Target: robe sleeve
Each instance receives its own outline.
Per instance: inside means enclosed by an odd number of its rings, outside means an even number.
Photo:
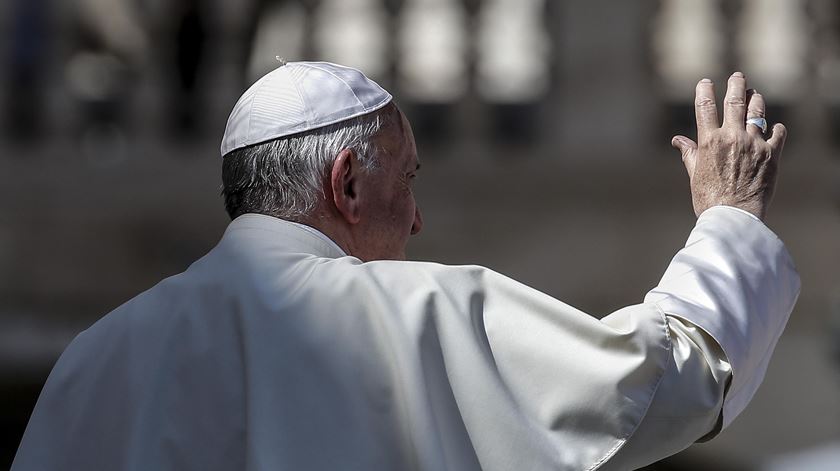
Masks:
[[[718,344],[703,330],[679,318],[668,317],[669,330],[672,346],[672,356],[646,414],[622,448],[599,469],[599,471],[637,469],[682,451],[696,441],[706,441],[721,431],[721,410],[731,377],[730,365]]]
[[[672,345],[672,357],[646,415],[622,448],[600,470],[635,469],[681,451],[696,440],[710,439],[728,425],[745,408],[763,379],[770,356],[792,310],[800,289],[799,279],[789,254],[776,236],[757,217],[736,208],[720,206],[709,209],[701,215],[685,247],[674,258],[658,286],[649,293],[644,301],[654,303],[666,313]]]
[[[682,319],[701,328],[719,344],[732,369],[732,379],[723,406],[723,428],[727,427],[746,407],[763,379],[771,355],[792,311],[800,290],[800,280],[790,255],[779,238],[759,220],[747,212],[732,207],[719,206],[708,209],[701,215],[684,248],[674,257],[658,286],[649,292],[644,301],[654,303],[668,316]]]

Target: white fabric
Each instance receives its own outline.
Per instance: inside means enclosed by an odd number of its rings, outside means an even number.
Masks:
[[[244,92],[235,105],[228,119],[221,145],[222,156],[235,149],[318,128],[366,114],[383,107],[392,100],[392,96],[373,81],[355,69],[326,62],[288,62],[265,75]]]
[[[728,207],[714,207],[701,215],[691,235],[645,303],[624,308],[600,320],[484,267],[396,261],[361,263],[307,228],[263,215],[243,215],[232,222],[218,246],[183,273],[167,279],[112,312],[77,337],[60,358],[42,392],[12,467],[14,471],[49,469],[262,470],[289,469],[326,470],[511,470],[631,469],[660,459],[720,430],[721,420],[732,421],[761,381],[768,357],[798,294],[799,280],[784,246],[762,223]]]
[[[767,258],[766,253],[786,253],[782,242],[763,223],[752,224],[753,230],[744,232],[738,224],[745,218],[744,213],[757,222],[757,217],[736,208],[718,207],[703,212],[687,242],[686,248],[675,256],[657,287],[648,294],[644,301],[656,303],[666,314],[682,318],[702,327],[721,345],[733,367],[734,374],[723,415],[725,427],[747,406],[760,383],[753,378],[763,378],[772,351],[787,322],[787,316],[780,316],[777,312],[791,313],[799,293],[799,279],[790,256]],[[703,217],[713,213],[713,218]]]

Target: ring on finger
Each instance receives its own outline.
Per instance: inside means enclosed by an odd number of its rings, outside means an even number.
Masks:
[[[759,128],[762,133],[766,133],[768,127],[766,119],[762,117],[754,117],[746,119],[746,125],[753,125]]]

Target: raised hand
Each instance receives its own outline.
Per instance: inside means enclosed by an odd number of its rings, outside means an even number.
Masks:
[[[787,133],[783,124],[775,124],[766,139],[761,125],[766,126],[764,97],[752,90],[747,90],[745,75],[736,71],[729,79],[724,104],[723,126],[719,125],[713,82],[708,79],[701,80],[696,87],[695,107],[698,137],[697,142],[681,135],[674,136],[671,143],[679,150],[689,175],[694,211],[697,216],[710,207],[717,205],[728,205],[748,211],[763,220],[772,199],[777,178],[779,162]]]

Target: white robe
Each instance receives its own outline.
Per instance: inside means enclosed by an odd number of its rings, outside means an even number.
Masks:
[[[701,438],[713,436],[744,409],[763,377],[767,362],[799,293],[799,278],[783,243],[755,217],[731,207],[715,207],[702,214],[688,241],[642,304],[626,307],[600,320],[484,267],[396,261],[359,262],[314,229],[267,216],[248,214],[234,220],[217,246],[183,273],[167,279],[116,309],[82,333],[67,348],[52,371],[34,411],[13,464],[13,471],[57,469],[66,470],[538,470],[631,469],[673,454]]]

